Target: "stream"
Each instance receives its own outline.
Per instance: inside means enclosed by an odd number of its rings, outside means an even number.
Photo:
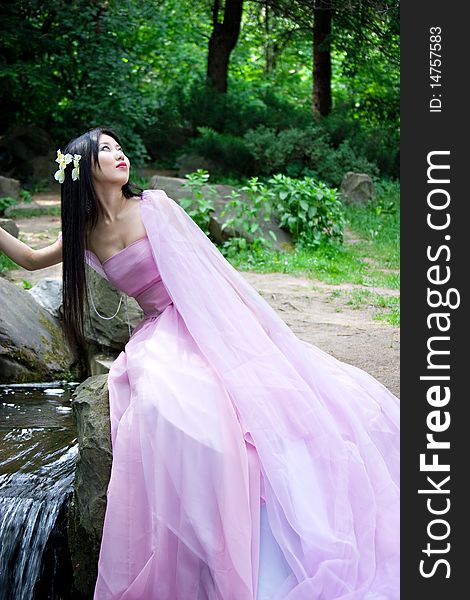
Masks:
[[[66,508],[71,495],[75,464],[78,448],[70,400],[77,383],[50,382],[38,384],[10,384],[0,385],[0,600],[67,600],[71,597],[71,567],[66,538]]]

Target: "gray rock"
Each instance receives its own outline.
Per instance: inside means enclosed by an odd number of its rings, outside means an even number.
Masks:
[[[38,215],[42,215],[43,207],[34,202],[30,202],[28,203],[20,203],[7,207],[4,212],[5,217],[9,217],[9,216],[14,210],[15,215],[23,211],[27,212],[28,214],[37,212]],[[21,214],[18,214],[18,218],[21,218]]]
[[[188,191],[184,189],[183,184],[187,183],[187,179],[180,177],[170,177],[159,175],[153,175],[150,179],[148,187],[151,189],[163,189],[169,197],[178,202],[182,198],[188,195]]]
[[[0,197],[10,197],[19,200],[20,196],[20,182],[16,179],[0,176]]]
[[[340,187],[340,192],[345,203],[356,204],[367,204],[370,200],[374,199],[376,194],[374,185],[369,175],[362,173],[349,172],[345,174]]]
[[[249,241],[253,241],[251,237],[243,228],[223,227],[227,219],[233,216],[230,210],[222,217],[221,212],[225,209],[232,191],[238,191],[235,187],[227,185],[217,184],[204,186],[202,189],[213,201],[215,210],[211,215],[209,226],[210,236],[213,242],[218,244],[222,244],[227,240],[233,237],[243,237]],[[150,180],[149,185],[149,189],[161,189],[165,191],[169,197],[178,202],[185,197],[191,197],[190,191],[182,185],[188,181],[185,179],[155,175]],[[291,234],[280,228],[273,216],[270,221],[266,222],[262,219],[258,221],[261,230],[265,238],[272,241],[273,247],[279,249],[284,249],[284,246],[292,246],[292,239]],[[277,240],[274,242],[269,233],[269,229],[275,233]],[[247,200],[247,196],[240,192],[240,200]],[[214,195],[211,194],[211,190],[215,191]]]
[[[178,177],[184,177],[188,174],[196,171],[201,168],[207,170],[210,174],[216,170],[216,166],[214,162],[207,158],[196,154],[181,154],[176,161],[176,164],[178,168]]]
[[[15,222],[14,220],[5,218],[0,218],[0,227],[15,237],[18,238],[19,232],[19,228]]]
[[[118,353],[113,354],[108,354],[96,352],[90,356],[90,365],[91,375],[98,375],[105,374],[109,373],[111,367],[114,361],[117,357]]]
[[[129,338],[129,331],[126,313],[124,297],[118,314],[112,319],[107,320],[99,317],[95,312],[90,301],[90,308],[89,317],[86,321],[85,336],[88,342],[95,344],[101,349],[113,352],[122,350]],[[103,278],[90,269],[90,286],[92,298],[98,312],[102,315],[108,317],[114,315],[119,305],[120,299],[120,293]],[[128,298],[128,312],[132,330],[144,317],[143,312],[137,302],[132,298]]]
[[[97,375],[87,379],[76,389],[72,399],[72,407],[77,429],[79,452],[76,468],[73,495],[68,514],[68,539],[72,562],[75,588],[87,597],[92,597],[97,574],[97,567],[106,507],[106,493],[109,482],[112,462],[112,454],[107,382],[107,375]]]
[[[58,379],[76,379],[78,374],[77,360],[66,341],[59,322],[37,303],[26,291],[0,277],[0,304],[2,308],[0,316],[0,382],[7,383],[13,382],[17,383],[43,381]]]
[[[27,291],[35,300],[39,304],[53,316],[60,319],[62,316],[62,279],[44,278]]]

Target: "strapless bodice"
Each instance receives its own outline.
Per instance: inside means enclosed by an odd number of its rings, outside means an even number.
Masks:
[[[147,237],[142,237],[113,255],[101,264],[111,284],[129,296],[134,297],[144,312],[145,317],[158,316],[172,301],[165,288],[152,253],[151,245]]]

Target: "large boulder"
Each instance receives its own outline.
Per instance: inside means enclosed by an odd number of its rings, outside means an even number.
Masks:
[[[107,375],[98,375],[86,379],[75,391],[72,398],[72,407],[77,429],[79,452],[76,468],[73,495],[68,514],[68,538],[73,567],[75,588],[85,597],[92,597],[97,574],[97,567],[106,507],[106,494],[111,472],[112,456],[107,381]]]
[[[20,218],[22,217],[21,213],[24,212],[28,216],[40,216],[43,214],[44,208],[38,204],[34,202],[22,202],[7,207],[4,211],[5,217],[9,217],[13,212],[15,214],[15,218]]]
[[[195,154],[181,154],[176,161],[178,168],[178,176],[182,178],[186,176],[187,174],[192,173],[200,169],[204,169],[208,171],[208,172],[212,172],[216,170],[216,164],[211,160],[203,156]]]
[[[211,215],[209,226],[210,237],[216,244],[221,244],[233,237],[243,237],[249,241],[253,240],[243,228],[222,227],[226,220],[234,215],[229,209],[224,216],[220,215],[229,201],[228,197],[234,190],[239,191],[232,186],[220,184],[203,186],[202,191],[206,193],[208,198],[212,198],[215,210]],[[150,178],[149,189],[163,189],[169,197],[178,202],[185,197],[191,197],[191,192],[182,185],[188,183],[186,179],[156,175]],[[292,238],[290,233],[280,228],[273,216],[270,221],[266,222],[262,219],[258,221],[259,225],[264,237],[272,242],[275,248],[280,249],[292,246]],[[248,200],[246,194],[239,192],[241,200]],[[275,233],[277,240],[273,240],[269,233],[269,229]],[[211,195],[211,190],[216,193]]]
[[[0,227],[15,237],[18,238],[19,232],[19,228],[15,222],[11,219],[4,218],[0,218]]]
[[[7,383],[16,383],[46,381],[62,379],[76,379],[78,372],[77,358],[68,346],[59,322],[43,308],[24,290],[0,277],[0,382]]]
[[[0,197],[9,197],[19,201],[20,195],[20,182],[16,179],[0,176]]]
[[[369,175],[363,173],[347,172],[342,181],[340,188],[341,195],[345,203],[354,204],[366,204],[371,200],[375,198],[376,194],[375,188],[371,178]]]
[[[115,355],[123,349],[129,338],[129,332],[124,299],[119,311],[115,318],[107,320],[98,317],[90,302],[90,310],[85,321],[85,337],[90,346],[105,352],[109,351],[111,356]],[[27,291],[35,300],[39,304],[53,316],[62,320],[63,315],[62,296],[62,278],[44,278]],[[91,280],[90,285],[93,301],[98,311],[104,316],[110,316],[114,314],[120,301],[120,293],[105,280],[90,269],[89,274]],[[132,331],[144,316],[143,312],[134,298],[128,298],[128,313]]]
[[[53,316],[59,319],[62,318],[62,280],[53,278],[45,278],[42,279],[27,291],[35,300],[39,304]]]

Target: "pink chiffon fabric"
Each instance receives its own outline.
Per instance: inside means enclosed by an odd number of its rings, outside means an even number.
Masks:
[[[147,235],[102,263],[87,250],[86,262],[116,287],[137,300],[145,315],[111,368],[108,379],[113,459],[94,600],[394,600],[399,598],[399,400],[369,374],[337,360],[296,336],[277,314],[222,255],[182,208],[161,190],[148,190],[141,195],[141,216]]]

